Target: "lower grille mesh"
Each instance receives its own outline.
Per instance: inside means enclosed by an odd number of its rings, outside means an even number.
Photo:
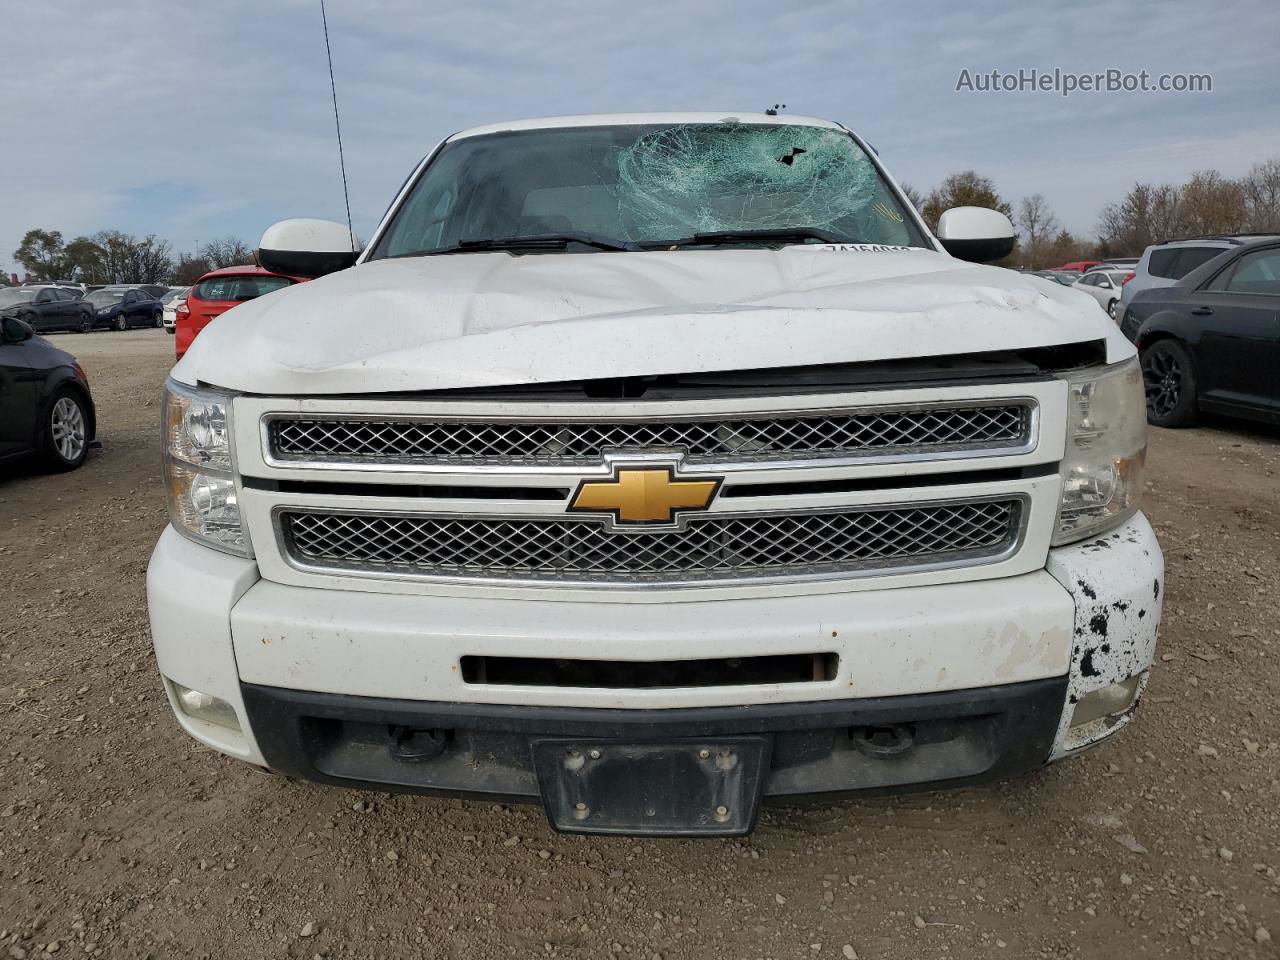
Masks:
[[[485,580],[622,583],[671,583],[881,571],[949,561],[978,563],[1005,553],[1016,542],[1022,508],[1021,499],[1007,499],[735,517],[706,516],[689,520],[684,530],[616,533],[593,519],[547,518],[517,519],[288,511],[279,515],[284,544],[292,558],[303,565],[349,571]]]

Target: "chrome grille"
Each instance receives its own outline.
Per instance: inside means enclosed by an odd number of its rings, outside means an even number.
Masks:
[[[299,566],[349,572],[485,580],[648,584],[882,572],[941,563],[976,563],[1004,556],[1016,546],[1023,508],[1020,497],[741,516],[705,516],[691,519],[678,531],[613,533],[597,520],[565,518],[496,518],[286,510],[278,514],[282,542],[290,558]]]
[[[684,450],[687,463],[746,462],[832,458],[871,453],[960,450],[996,450],[1027,445],[1030,433],[1030,408],[1025,402],[960,406],[937,406],[804,415],[772,415],[711,419],[544,422],[525,420],[384,419],[355,417],[281,418],[269,422],[270,451],[275,460],[339,463],[397,463],[435,465],[573,466],[600,462],[606,452],[633,450]]]

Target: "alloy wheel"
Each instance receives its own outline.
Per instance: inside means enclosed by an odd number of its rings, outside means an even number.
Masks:
[[[69,396],[63,396],[55,403],[51,416],[50,426],[54,448],[62,459],[68,463],[74,463],[84,451],[86,442],[86,428],[84,414],[79,404]]]
[[[1172,414],[1181,400],[1183,385],[1183,371],[1176,357],[1157,347],[1148,352],[1142,363],[1142,368],[1147,407],[1150,415],[1155,418],[1163,419]]]

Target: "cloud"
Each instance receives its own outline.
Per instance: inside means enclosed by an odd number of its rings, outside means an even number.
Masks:
[[[953,171],[972,167],[992,177],[1009,198],[1042,191],[1068,227],[1089,231],[1103,202],[1119,197],[1133,180],[1175,180],[1212,165],[1231,175],[1280,150],[1271,98],[1280,74],[1273,47],[1280,30],[1280,8],[1268,0],[1247,0],[1223,10],[1187,0],[1135,12],[1088,0],[1057,10],[1004,3],[901,5],[664,0],[543,3],[425,4],[411,0],[331,3],[328,10],[356,230],[367,236],[410,167],[439,139],[466,126],[524,116],[638,110],[703,109],[742,112],[785,101],[793,112],[832,117],[852,126],[877,146],[900,179],[926,189]],[[230,232],[254,241],[266,224],[288,215],[344,216],[318,2],[264,4],[238,0],[188,6],[151,0],[46,0],[7,14],[5,142],[0,158],[0,268],[27,229],[41,225],[72,235],[111,228],[166,236],[179,250]],[[1021,68],[1086,72],[1107,69],[1212,73],[1213,94],[957,94],[958,72]]]

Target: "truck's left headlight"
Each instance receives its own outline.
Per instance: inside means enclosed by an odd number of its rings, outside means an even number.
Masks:
[[[1116,364],[1090,368],[1064,375],[1068,383],[1068,418],[1065,456],[1061,464],[1062,490],[1056,529],[1052,541],[1055,546],[1075,542],[1121,524],[1137,511],[1142,490],[1146,442],[1146,405],[1141,371],[1136,357]]]
[[[231,450],[232,396],[224,392],[188,387],[169,380],[165,387],[163,419],[164,463],[169,514],[172,524],[180,533],[202,544],[240,556],[252,556],[251,549],[241,521]]]

